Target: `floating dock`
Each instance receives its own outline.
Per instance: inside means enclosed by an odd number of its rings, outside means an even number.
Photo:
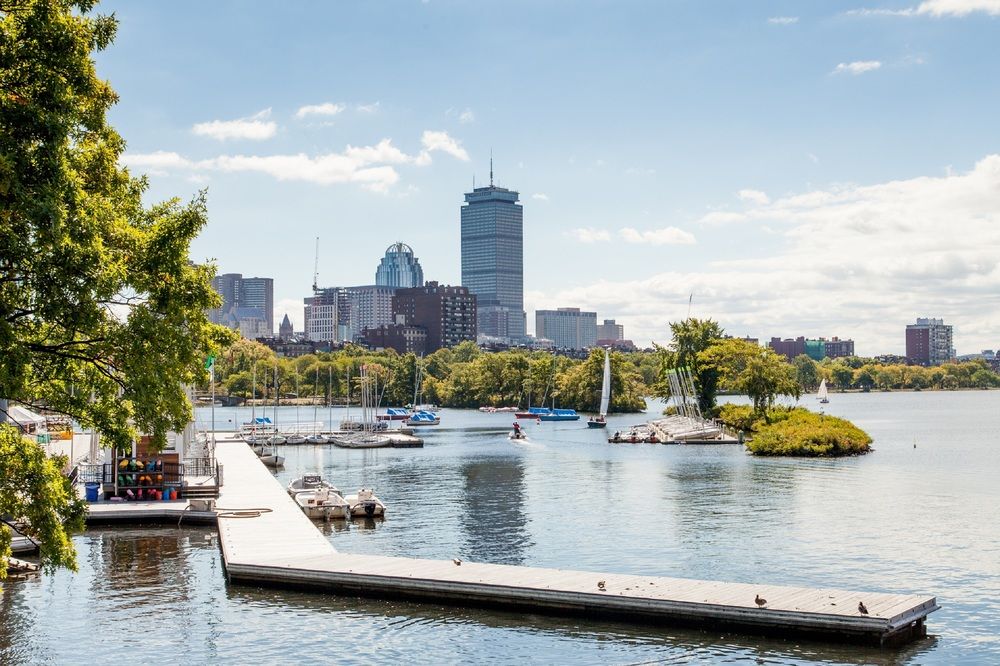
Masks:
[[[220,545],[228,578],[233,582],[382,598],[393,598],[607,619],[625,619],[659,625],[714,627],[759,634],[799,636],[885,646],[902,644],[926,635],[926,616],[938,608],[935,597],[735,583],[461,562],[338,553],[244,443],[219,443],[216,456],[225,469],[225,482],[217,505]],[[757,594],[768,601],[762,608],[755,603]],[[859,601],[866,605],[869,615],[859,613]]]

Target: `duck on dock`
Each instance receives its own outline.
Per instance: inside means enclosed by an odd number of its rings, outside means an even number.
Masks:
[[[767,600],[763,598],[757,593],[755,596],[755,603],[759,608],[763,608],[767,605]]]
[[[858,608],[859,613],[863,615],[867,616],[869,613],[867,608],[862,601],[859,601]]]

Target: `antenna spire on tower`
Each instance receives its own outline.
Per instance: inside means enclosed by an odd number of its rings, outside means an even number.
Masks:
[[[493,170],[493,161],[492,148],[490,151],[490,187],[494,187]]]

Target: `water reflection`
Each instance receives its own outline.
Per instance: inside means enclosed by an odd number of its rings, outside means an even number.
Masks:
[[[485,460],[468,461],[460,466],[460,473],[465,482],[461,500],[462,554],[470,560],[504,564],[522,564],[525,560],[525,550],[533,544],[528,531],[524,504],[525,500],[524,465],[519,457],[495,457]]]

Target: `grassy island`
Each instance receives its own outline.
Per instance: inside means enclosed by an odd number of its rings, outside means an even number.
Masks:
[[[750,433],[746,446],[753,455],[772,456],[833,457],[870,453],[872,439],[868,434],[845,419],[819,414],[801,407],[771,409],[763,416],[757,416],[750,406],[722,405],[720,417],[726,424]]]

